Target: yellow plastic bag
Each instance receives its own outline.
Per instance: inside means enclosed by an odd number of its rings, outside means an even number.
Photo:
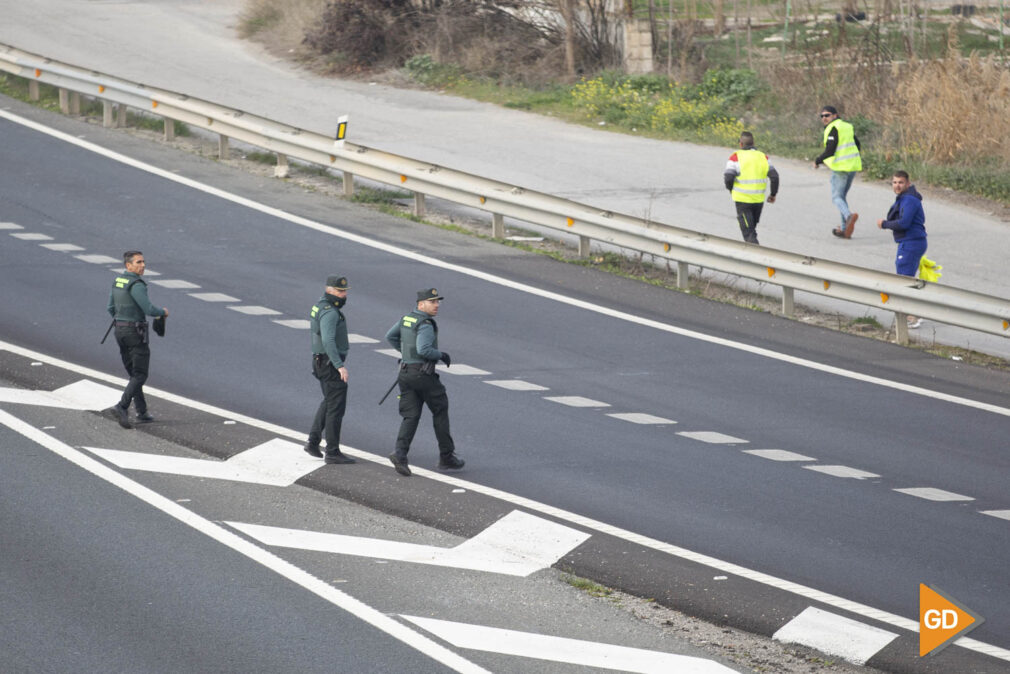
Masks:
[[[937,282],[942,275],[941,270],[943,267],[936,262],[931,260],[924,255],[920,259],[918,272],[919,278],[929,282]]]

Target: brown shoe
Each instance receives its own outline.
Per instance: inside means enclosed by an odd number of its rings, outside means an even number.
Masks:
[[[854,228],[854,226],[859,217],[858,213],[852,212],[846,221],[844,232],[844,238],[851,238]]]

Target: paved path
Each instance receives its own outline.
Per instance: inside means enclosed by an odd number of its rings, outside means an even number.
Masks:
[[[667,223],[729,237],[738,235],[730,200],[721,183],[722,167],[731,149],[645,139],[567,124],[545,117],[434,93],[320,78],[266,54],[258,47],[235,37],[241,0],[192,0],[175,2],[36,0],[31,3],[0,0],[5,21],[0,22],[0,42],[61,60],[208,99],[324,133],[331,133],[339,113],[350,113],[354,142]],[[852,241],[837,240],[829,234],[838,217],[829,197],[827,170],[814,171],[807,162],[773,158],[784,183],[778,203],[768,206],[759,232],[764,245],[891,272],[895,246],[889,235],[874,226],[894,198],[887,183],[857,180],[849,200],[862,217]],[[924,190],[931,256],[944,265],[943,283],[1010,298],[1010,280],[1003,272],[1010,224],[988,211],[945,200],[940,190]],[[918,338],[969,347],[1010,357],[1010,340],[926,323]],[[864,316],[863,307],[802,295],[797,300],[826,309]],[[880,322],[889,322],[892,315],[880,311]],[[819,139],[811,138],[811,154]]]

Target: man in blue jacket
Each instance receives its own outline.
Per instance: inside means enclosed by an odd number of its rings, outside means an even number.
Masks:
[[[901,169],[892,174],[892,189],[897,196],[885,219],[878,220],[878,228],[891,229],[894,241],[898,244],[895,262],[897,274],[914,277],[918,271],[920,260],[927,250],[927,237],[924,225],[925,218],[921,195],[910,182],[909,174]],[[918,328],[922,320],[908,315],[908,324],[910,328]]]

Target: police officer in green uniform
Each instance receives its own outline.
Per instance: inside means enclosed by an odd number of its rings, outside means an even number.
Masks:
[[[149,299],[146,282],[142,278],[146,268],[146,263],[142,251],[127,251],[123,256],[126,271],[115,278],[111,290],[107,308],[114,321],[116,339],[124,366],[129,376],[129,381],[118,404],[112,408],[122,428],[133,428],[127,413],[132,402],[135,407],[137,421],[141,423],[152,422],[153,418],[148,412],[142,386],[148,377],[150,357],[148,324],[145,316],[163,317],[168,315],[167,309],[154,306]]]
[[[341,453],[339,448],[340,432],[346,404],[348,372],[345,364],[349,348],[347,324],[341,309],[345,304],[349,287],[346,277],[332,275],[327,278],[324,294],[312,308],[310,314],[310,324],[312,355],[312,370],[322,389],[323,397],[315,415],[304,450],[311,455],[324,458],[325,462],[331,464],[355,464],[356,460]],[[320,450],[320,443],[325,433],[326,455]]]
[[[423,403],[427,405],[433,416],[433,425],[440,452],[438,468],[444,470],[462,469],[465,462],[454,453],[455,446],[450,431],[446,390],[435,371],[435,365],[439,360],[449,367],[451,363],[449,354],[438,349],[438,328],[434,318],[437,314],[442,297],[434,287],[418,291],[415,310],[398,320],[386,334],[387,341],[402,354],[397,382],[399,386],[399,412],[402,418],[394,452],[389,457],[397,473],[406,476],[411,475],[407,455],[418,425]]]

